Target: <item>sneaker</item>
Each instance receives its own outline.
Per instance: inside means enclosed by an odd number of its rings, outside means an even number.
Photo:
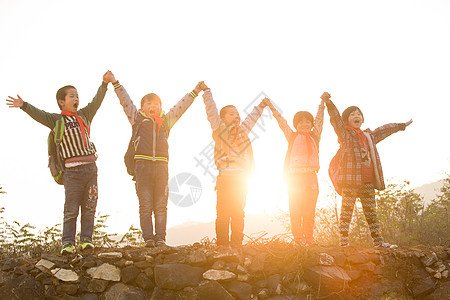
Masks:
[[[67,244],[64,244],[60,253],[61,255],[72,254],[74,253],[75,249],[74,245],[70,243],[65,243]]]
[[[396,245],[384,242],[374,247],[379,248],[395,249],[399,247]]]
[[[95,247],[91,242],[87,241],[83,241],[80,246],[81,246],[81,250],[85,250],[94,249]]]
[[[155,244],[156,247],[165,246],[166,246],[166,244],[164,240],[157,240]]]
[[[152,239],[145,241],[145,247],[147,248],[151,248],[155,247],[155,241]]]

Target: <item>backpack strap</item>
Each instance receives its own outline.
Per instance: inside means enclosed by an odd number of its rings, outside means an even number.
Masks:
[[[61,170],[64,170],[64,165],[62,161],[61,152],[61,143],[63,138],[65,127],[65,119],[63,115],[60,115],[60,118],[56,121],[56,125],[54,130],[55,134],[54,137],[54,141],[56,145],[57,163],[58,163]]]

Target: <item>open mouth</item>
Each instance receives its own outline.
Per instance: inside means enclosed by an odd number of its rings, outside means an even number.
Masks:
[[[80,103],[76,102],[73,104],[74,109],[77,109],[79,104]]]

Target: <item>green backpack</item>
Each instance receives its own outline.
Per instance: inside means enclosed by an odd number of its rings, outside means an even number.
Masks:
[[[63,136],[64,132],[65,122],[64,117],[61,115],[59,120],[56,121],[56,125],[54,129],[50,131],[47,142],[48,142],[48,166],[50,170],[52,176],[56,183],[61,184],[59,185],[64,185],[63,180],[64,164],[62,160],[61,153],[61,143]]]

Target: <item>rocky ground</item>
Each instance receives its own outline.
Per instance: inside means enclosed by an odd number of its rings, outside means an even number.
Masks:
[[[172,299],[358,299],[450,299],[450,247],[437,247],[419,246],[392,250],[313,245],[302,247],[276,240],[249,244],[240,249],[218,248],[208,243],[174,247],[159,247],[150,249],[135,247],[113,248],[99,248],[63,257],[53,253],[43,253],[37,258],[7,258],[0,261],[0,299],[77,299],[90,300],[103,299],[107,300]]]

